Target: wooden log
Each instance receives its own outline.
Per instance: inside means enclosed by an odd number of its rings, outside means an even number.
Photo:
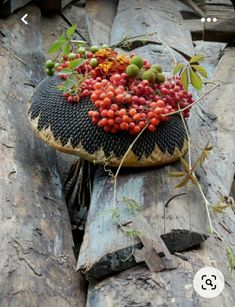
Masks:
[[[24,6],[30,2],[30,0],[8,0],[6,1],[1,1],[0,4],[0,16],[5,16],[9,15],[15,11],[16,10]]]
[[[87,23],[87,18],[86,11],[85,7],[79,7],[78,9],[77,5],[80,4],[76,2],[63,9],[61,12],[61,16],[64,18],[68,25],[76,24],[77,26],[77,30],[76,32],[79,36],[80,37],[76,39],[78,39],[87,41],[88,43],[92,42],[90,40],[88,28]]]
[[[184,24],[186,28],[188,28],[191,34],[193,42],[194,41],[201,40],[203,39],[203,35],[204,27],[202,22],[198,19],[186,19],[188,20],[184,20]]]
[[[214,21],[204,23],[204,40],[209,41],[227,42],[230,43],[234,42],[235,36],[235,17],[234,8],[232,5],[231,1],[227,0],[226,1],[220,0],[213,0],[211,1],[207,0],[205,7],[205,18],[211,18],[216,17],[218,22],[212,22]]]
[[[149,33],[158,32],[159,36],[169,45],[178,49],[187,54],[192,54],[193,48],[190,33],[184,26],[182,17],[177,7],[174,3],[174,1],[168,0],[151,1],[149,0],[144,2],[144,6],[140,1],[134,0],[126,1],[120,0],[118,7],[117,14],[114,21],[111,33],[110,43],[113,44],[120,42],[124,37],[131,37],[139,35],[144,35]],[[175,34],[175,33],[177,33],[177,39]]]
[[[0,219],[0,250],[1,256],[0,267],[1,271],[0,284],[1,306],[48,306],[52,307],[59,306],[68,307],[85,305],[85,295],[82,289],[81,277],[74,269],[75,263],[70,223],[65,203],[61,193],[61,186],[55,162],[55,152],[44,145],[34,137],[27,119],[27,103],[33,92],[33,87],[44,77],[43,68],[44,59],[42,50],[40,34],[40,11],[34,6],[28,6],[17,15],[13,15],[8,19],[0,22],[1,35],[0,48],[0,62],[4,77],[1,82],[0,113],[0,166],[1,170],[0,187],[1,198]],[[29,26],[24,26],[19,20],[19,16],[28,12]]]
[[[144,35],[155,32],[169,45],[174,48],[187,55],[191,55],[194,51],[190,32],[186,28],[182,17],[175,2],[170,0],[150,1],[145,1],[144,6],[135,0],[127,1],[120,0],[119,3],[116,16],[113,23],[110,40],[110,44],[113,45],[117,44],[125,38],[130,38],[140,35]],[[134,38],[132,41],[132,46],[133,53],[138,47],[138,54],[142,56],[151,62],[156,61],[161,64],[165,71],[168,72],[172,70],[172,58],[166,48],[152,43],[154,40],[159,43],[158,38],[149,36],[147,38],[151,43],[143,43],[143,38]],[[173,50],[172,51],[178,61],[182,60],[182,55],[181,55]],[[175,33],[177,33],[177,40],[175,34]]]
[[[39,2],[39,5],[40,9],[44,11],[44,12],[60,10],[64,8],[66,6],[71,2],[73,1],[69,0],[41,0],[37,2]]]
[[[141,216],[145,217],[153,229],[168,243],[167,247],[172,253],[184,250],[200,244],[206,238],[202,235],[207,232],[206,214],[202,205],[200,205],[200,198],[194,190],[190,191],[186,189],[187,196],[183,195],[176,196],[177,192],[174,187],[176,184],[174,180],[170,179],[168,175],[170,171],[175,171],[180,168],[179,163],[162,168],[155,168],[139,171],[125,171],[120,174],[117,187],[117,195],[118,201],[122,202],[124,197],[131,198],[137,201],[141,207]],[[85,235],[78,260],[78,269],[87,273],[87,279],[96,279],[114,272],[120,271],[136,264],[134,256],[130,256],[132,250],[132,246],[141,247],[139,240],[133,240],[121,232],[112,218],[113,194],[113,182],[101,168],[96,175]],[[120,23],[119,28],[121,33],[125,33],[123,27],[131,29],[132,21],[132,16],[130,13],[129,18],[131,25],[127,26],[126,21],[121,20],[127,16],[123,13],[128,7],[126,2],[120,1],[118,9],[122,17],[117,15],[114,22],[116,28],[118,19]],[[172,36],[177,27],[176,18],[172,17],[170,22],[162,19],[162,23],[158,30],[159,35],[162,37],[166,27],[172,30]],[[185,28],[185,34],[179,33],[180,39],[183,46],[188,46],[187,50],[192,49],[192,42],[188,32]],[[123,223],[134,218],[125,205],[119,204]],[[152,7],[153,3],[151,1],[146,3],[147,10],[138,11],[139,16],[139,20],[144,20]],[[162,15],[160,10],[155,10],[157,15],[148,20],[154,22]],[[131,1],[130,5],[137,9],[137,1]],[[170,43],[176,47],[178,43],[178,38]],[[112,30],[116,38],[118,35],[118,30]],[[171,198],[170,206],[165,206]],[[177,18],[179,18],[177,9],[175,10]],[[200,215],[204,212],[203,219]],[[164,4],[167,5],[172,4],[172,2]],[[190,213],[195,210],[194,215]],[[128,258],[127,262],[122,260]],[[170,71],[171,66],[168,61]]]
[[[156,273],[149,270],[144,266],[139,265],[126,271],[97,283],[89,284],[87,307],[116,306],[171,306],[194,306],[207,307],[211,306],[211,302],[195,294],[192,283],[196,271],[205,266],[213,266],[221,270],[226,281],[224,289],[220,295],[213,299],[214,304],[221,306],[233,306],[235,298],[234,288],[235,282],[233,276],[229,273],[225,247],[221,241],[215,238],[210,238],[199,249],[186,252],[178,260],[178,268],[174,270],[167,270]],[[219,64],[213,80],[221,80],[221,87],[216,91],[202,104],[194,108],[193,115],[189,120],[193,142],[200,145],[205,144],[207,138],[214,143],[214,150],[205,165],[205,172],[199,172],[203,189],[212,203],[219,200],[218,191],[224,195],[229,195],[235,171],[235,151],[234,147],[235,131],[235,120],[233,98],[235,94],[235,65],[234,61],[235,47],[226,51]],[[225,214],[218,216],[213,215],[213,223],[217,229],[229,243],[233,250],[235,245],[235,217],[233,212],[230,208]],[[201,219],[205,218],[200,197],[196,194],[195,203],[191,207],[191,217],[198,215]],[[158,207],[160,190],[155,196],[155,207],[152,206],[151,218],[157,218],[154,211]],[[161,193],[172,184],[165,185],[160,183]],[[139,190],[135,182],[132,185],[133,194]],[[151,179],[148,184],[152,193],[155,193]],[[168,220],[166,224],[170,228],[172,220]],[[205,221],[199,224],[204,227],[208,222]],[[176,203],[169,205],[172,211]],[[106,236],[104,234],[102,244],[107,244],[104,240]],[[185,198],[190,202],[187,194]],[[157,224],[154,229],[159,229]],[[99,227],[105,227],[101,223]],[[176,212],[171,211],[172,215]]]
[[[95,0],[88,0],[86,6],[87,27],[92,44],[96,45],[109,44],[110,33],[116,12],[117,4],[118,0],[101,0],[98,2]]]

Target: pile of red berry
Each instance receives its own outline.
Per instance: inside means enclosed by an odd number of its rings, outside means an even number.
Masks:
[[[78,83],[64,92],[64,95],[69,103],[78,103],[82,97],[89,97],[94,105],[94,109],[89,111],[88,115],[91,119],[93,123],[101,127],[107,132],[116,133],[120,131],[126,131],[131,134],[137,134],[144,128],[151,132],[155,131],[160,122],[171,119],[166,115],[174,112],[181,108],[189,107],[194,101],[191,93],[186,92],[180,80],[180,77],[174,77],[165,79],[160,66],[156,64],[152,65],[147,61],[138,56],[133,55],[130,57],[120,56],[115,52],[108,48],[101,50],[93,48],[93,52],[83,50],[82,53],[72,54],[63,57],[63,62],[55,67],[60,76],[63,80],[67,80],[69,76],[68,72],[63,73],[64,69],[71,67],[71,62],[77,59],[84,59],[81,65],[73,69],[73,73],[77,75]],[[188,117],[190,108],[187,108],[183,113],[183,117]]]

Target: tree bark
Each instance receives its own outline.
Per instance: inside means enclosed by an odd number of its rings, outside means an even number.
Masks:
[[[0,217],[0,227],[1,255],[0,268],[1,272],[0,283],[0,289],[1,305],[10,307],[35,306],[65,307],[85,305],[85,295],[83,291],[80,274],[75,272],[75,260],[73,252],[73,243],[67,209],[61,191],[60,179],[56,168],[55,153],[34,137],[27,119],[27,104],[33,92],[35,85],[44,78],[43,68],[44,62],[40,36],[40,12],[35,6],[28,6],[17,14],[13,14],[9,19],[0,22],[0,59],[2,75],[0,105],[0,166],[1,170],[0,187],[1,200]],[[28,14],[28,26],[24,25],[20,20],[24,13]]]

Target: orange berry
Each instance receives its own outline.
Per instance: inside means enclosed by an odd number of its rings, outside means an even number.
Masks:
[[[124,122],[120,123],[120,129],[123,130],[128,130],[129,126],[128,123]]]
[[[161,108],[162,107],[166,106],[165,105],[165,102],[163,100],[159,100],[156,102],[156,106]]]
[[[154,125],[150,124],[147,128],[150,132],[152,132],[156,131],[156,127]]]
[[[109,126],[113,126],[114,124],[114,119],[111,118],[110,120],[109,118],[107,122]]]
[[[125,122],[129,123],[130,121],[130,119],[128,115],[123,115],[122,117],[122,121]]]
[[[113,118],[115,114],[113,110],[108,110],[107,115],[109,118]]]
[[[133,117],[137,112],[136,109],[132,108],[131,108],[128,113],[129,113],[129,115]]]
[[[133,120],[137,122],[140,121],[141,117],[140,114],[136,114],[133,116]]]
[[[147,114],[148,119],[149,118],[153,118],[154,117],[154,113],[151,111],[150,110]]]
[[[122,108],[123,109],[120,109],[118,113],[119,115],[119,116],[123,117],[121,116],[126,115],[127,112],[126,109]]]
[[[152,125],[157,126],[160,122],[160,120],[155,117],[153,117],[150,122]]]

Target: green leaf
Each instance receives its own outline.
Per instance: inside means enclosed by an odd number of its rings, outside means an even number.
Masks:
[[[182,63],[178,63],[174,66],[173,75],[175,75],[183,69],[184,66],[185,68],[185,64]]]
[[[137,230],[133,229],[126,229],[125,232],[128,236],[133,237],[141,237],[141,232]]]
[[[188,70],[189,69],[185,68],[180,77],[181,82],[183,85],[185,90],[187,91],[188,89]]]
[[[70,53],[71,49],[71,46],[68,42],[64,47],[63,49],[63,53],[66,55],[68,55]]]
[[[203,77],[208,78],[208,74],[206,70],[203,66],[197,65],[191,65],[192,69],[193,68],[203,76]]]
[[[201,76],[199,76],[194,72],[192,68],[190,68],[190,79],[193,87],[199,90],[201,90],[202,86],[202,81],[200,77]]]
[[[54,53],[60,50],[64,44],[65,43],[61,42],[55,41],[57,42],[54,42],[48,50],[48,53]]]
[[[123,197],[123,203],[127,205],[129,208],[129,209],[140,210],[141,208],[140,204],[135,201],[135,200],[127,198],[128,197]]]
[[[71,78],[68,78],[64,83],[64,91],[68,91],[70,89],[75,85],[75,81]]]
[[[71,74],[73,72],[71,68],[66,68],[62,69],[59,73],[59,75],[64,74]]]
[[[69,28],[68,29],[66,32],[67,37],[70,38],[71,38],[72,34],[73,35],[77,28],[77,25],[75,24],[73,25]]]
[[[234,269],[235,265],[234,259],[234,255],[232,250],[230,246],[227,246],[226,251],[229,262],[230,270],[231,273]]]
[[[67,41],[66,37],[64,36],[66,35],[61,35],[50,47],[48,51],[48,53],[54,53],[60,50]]]
[[[84,61],[83,59],[77,59],[72,61],[71,61],[69,65],[72,69],[74,69],[78,67],[85,62]]]
[[[190,64],[199,62],[204,60],[205,58],[205,56],[203,55],[199,55],[201,54],[193,56],[192,56],[189,62]]]
[[[186,173],[184,172],[170,172],[168,175],[171,177],[181,177],[186,175]]]
[[[79,47],[86,45],[88,43],[86,41],[78,40],[76,40],[76,45]]]

